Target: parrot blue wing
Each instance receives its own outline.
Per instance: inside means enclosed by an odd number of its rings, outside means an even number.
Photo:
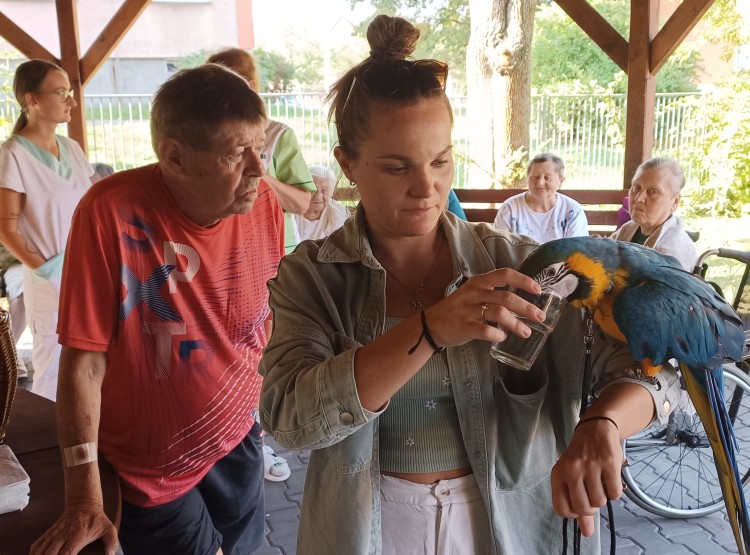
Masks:
[[[613,303],[613,319],[626,338],[632,354],[638,361],[650,357],[655,365],[663,364],[672,358],[702,368],[716,368],[721,366],[726,358],[737,359],[741,357],[744,339],[741,321],[726,303],[719,304],[705,294],[710,288],[696,291],[696,284],[703,285],[695,278],[687,279],[676,279],[677,273],[670,283],[654,280],[637,280],[624,289]]]
[[[648,249],[633,250],[629,244],[621,244],[621,261],[628,274],[628,287],[624,288],[613,303],[613,318],[628,342],[632,354],[638,360],[650,357],[655,365],[660,365],[673,358],[692,366],[711,369],[720,367],[725,359],[740,360],[744,346],[744,333],[741,319],[716,291],[699,278],[671,264],[672,258]]]

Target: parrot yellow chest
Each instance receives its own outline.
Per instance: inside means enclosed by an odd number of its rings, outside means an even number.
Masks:
[[[622,342],[627,342],[626,339],[615,322],[612,313],[612,308],[614,301],[614,296],[605,295],[596,306],[593,313],[594,320],[606,334]]]
[[[604,333],[627,344],[627,339],[616,324],[613,315],[613,304],[618,295],[627,285],[627,271],[621,268],[609,275],[600,264],[584,256],[574,257],[568,260],[576,270],[590,279],[592,284],[589,297],[573,304],[585,307],[592,311],[594,320],[600,327]],[[661,366],[654,366],[649,357],[640,361],[642,372],[649,377],[655,376],[660,370]]]

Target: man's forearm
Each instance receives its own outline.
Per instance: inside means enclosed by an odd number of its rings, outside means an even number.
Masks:
[[[86,351],[63,347],[60,363],[57,400],[57,418],[58,434],[65,462],[65,449],[89,443],[97,444],[101,402],[101,387],[106,369],[106,354]],[[78,464],[74,455],[68,457],[69,461],[65,463],[65,475],[66,505],[102,504],[102,494],[97,461]]]

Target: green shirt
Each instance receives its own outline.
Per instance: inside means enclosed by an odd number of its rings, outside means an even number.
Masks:
[[[276,178],[283,183],[313,193],[317,191],[308,167],[301,153],[300,147],[292,128],[286,128],[281,134],[274,147],[272,157],[267,170],[269,175]],[[297,245],[294,229],[293,216],[285,211],[285,249],[287,253],[291,252]]]

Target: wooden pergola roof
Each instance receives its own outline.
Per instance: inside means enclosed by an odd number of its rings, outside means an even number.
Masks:
[[[152,0],[125,0],[83,56],[80,51],[77,0],[55,0],[56,5],[61,57],[57,58],[0,11],[0,34],[19,51],[30,59],[42,59],[54,62],[62,67],[67,73],[72,87],[75,92],[78,106],[72,110],[68,130],[69,136],[75,140],[87,151],[86,134],[85,100],[83,89],[106,60],[151,1]]]
[[[684,0],[660,30],[658,15],[660,0],[631,0],[630,31],[629,40],[621,36],[587,0],[557,0],[558,4],[577,24],[628,76],[628,80],[623,187],[627,188],[637,166],[651,156],[653,145],[655,98],[655,75],[709,8],[716,0]],[[80,51],[77,12],[77,0],[56,0],[61,56],[59,60],[0,11],[0,34],[28,58],[39,58],[57,62],[68,74],[78,102],[68,129],[70,137],[78,141],[86,151],[85,99],[82,90],[152,0],[125,0],[86,53],[82,55]]]
[[[577,24],[628,76],[623,187],[627,189],[638,165],[650,157],[653,149],[654,123],[656,90],[655,77],[671,55],[716,0],[684,0],[659,30],[659,0],[631,0],[630,37],[627,41],[585,0],[556,0],[558,4]]]

